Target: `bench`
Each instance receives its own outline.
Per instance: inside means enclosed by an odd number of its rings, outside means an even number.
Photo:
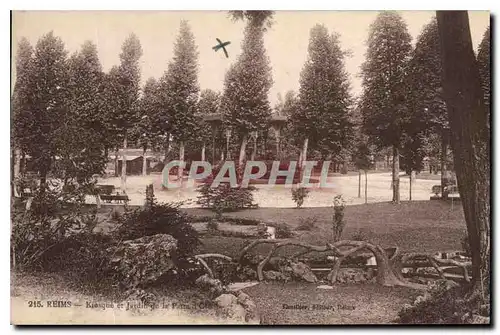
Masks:
[[[130,201],[129,197],[126,195],[109,195],[104,194],[100,195],[100,197],[102,200],[108,203],[110,203],[113,201],[117,202],[118,203],[122,203],[122,202],[126,204]]]
[[[442,190],[441,185],[434,185],[432,188],[432,193],[434,193],[436,197],[437,196],[440,194],[441,194]]]
[[[448,197],[459,199],[459,190],[457,185],[449,185],[444,187],[444,193],[441,185],[434,185],[431,190],[434,195],[433,199],[431,196],[431,200],[434,199],[440,199],[442,194],[443,192],[447,198]]]

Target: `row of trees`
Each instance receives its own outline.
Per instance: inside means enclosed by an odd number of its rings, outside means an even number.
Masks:
[[[365,140],[376,149],[392,148],[393,202],[400,203],[399,182],[400,156],[406,172],[412,176],[412,171],[421,171],[424,157],[440,153],[442,186],[447,186],[446,173],[448,161],[448,148],[451,142],[449,120],[444,96],[443,81],[443,66],[437,19],[433,18],[424,28],[416,42],[415,49],[411,45],[411,37],[401,16],[394,12],[382,12],[370,27],[366,60],[362,67],[363,91],[358,107],[361,113],[361,132],[366,135]],[[482,75],[485,97],[489,102],[489,42],[490,36],[488,28],[479,47],[478,60]],[[362,140],[358,145],[360,150],[367,145]],[[363,161],[362,157],[357,159]]]
[[[377,154],[391,148],[393,157],[393,200],[399,203],[399,157],[406,172],[421,171],[423,156],[441,153],[443,171],[450,136],[441,80],[442,69],[438,39],[437,22],[434,18],[424,29],[413,49],[406,25],[396,12],[381,12],[370,28],[366,60],[362,67],[363,93],[357,102],[350,93],[350,84],[344,63],[347,52],[341,48],[338,34],[329,32],[323,24],[311,28],[307,60],[301,72],[299,92],[289,91],[272,109],[267,96],[272,83],[270,64],[264,46],[264,36],[273,19],[273,11],[232,11],[231,18],[246,21],[241,53],[227,72],[222,93],[209,90],[200,91],[197,78],[198,66],[195,40],[187,22],[182,22],[174,48],[174,56],[160,80],[149,78],[141,90],[139,63],[142,52],[140,41],[132,34],[123,44],[119,64],[106,73],[102,71],[95,45],[87,40],[79,51],[68,58],[61,40],[50,33],[40,38],[34,50],[24,38],[19,45],[16,68],[17,77],[13,96],[14,138],[18,155],[31,157],[41,180],[45,180],[48,172],[58,167],[67,178],[80,178],[101,172],[110,151],[128,147],[129,141],[145,150],[150,148],[164,151],[165,163],[174,157],[172,148],[178,148],[178,159],[185,160],[186,147],[190,156],[196,151],[205,160],[207,143],[213,151],[224,146],[221,129],[211,128],[203,121],[204,115],[222,113],[224,130],[230,131],[232,140],[226,143],[226,154],[239,151],[239,164],[243,163],[250,150],[254,159],[260,143],[264,149],[260,152],[265,155],[268,141],[279,141],[268,133],[272,113],[288,117],[281,144],[287,157],[298,157],[300,161],[307,160],[309,153],[316,159],[328,159],[345,164],[350,160],[360,170],[369,170]],[[489,29],[479,49],[482,78],[489,80]],[[122,188],[125,189],[126,159],[124,149],[122,155]],[[254,149],[247,150],[249,139],[253,139]],[[482,85],[489,90],[489,81]]]

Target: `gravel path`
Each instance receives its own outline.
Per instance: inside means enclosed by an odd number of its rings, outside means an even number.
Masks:
[[[196,201],[198,193],[194,188],[187,188],[167,190],[162,190],[162,185],[161,175],[151,175],[147,176],[127,176],[127,193],[130,199],[130,205],[142,205],[145,198],[145,190],[147,185],[153,183],[155,190],[155,195],[159,201],[166,202],[183,201],[186,208],[197,207]],[[321,207],[332,206],[334,197],[339,194],[343,195],[349,205],[364,204],[364,176],[362,176],[362,198],[358,198],[358,176],[346,176],[336,175],[328,177],[328,182],[333,184],[333,188],[313,188],[305,200],[303,207]],[[257,189],[254,193],[255,202],[261,207],[270,207],[283,208],[296,207],[291,197],[291,189],[283,185],[256,185]],[[392,201],[391,173],[370,173],[368,177],[368,203]],[[429,200],[431,187],[440,181],[417,179],[412,186],[412,200]],[[402,175],[400,179],[400,191],[402,201],[409,199],[409,178]],[[115,186],[118,190],[120,186],[120,178],[113,177],[100,180],[99,184],[110,184]],[[87,203],[95,203],[95,198],[88,196]]]

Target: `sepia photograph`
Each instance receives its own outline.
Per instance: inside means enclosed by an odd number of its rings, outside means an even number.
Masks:
[[[83,11],[73,10],[14,10],[10,12],[10,321],[12,325],[402,325],[470,324],[491,327],[491,218],[490,11],[406,11],[161,10]]]

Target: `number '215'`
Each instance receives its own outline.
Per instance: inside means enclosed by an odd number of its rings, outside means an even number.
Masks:
[[[28,307],[43,307],[43,305],[41,301],[28,301]]]

